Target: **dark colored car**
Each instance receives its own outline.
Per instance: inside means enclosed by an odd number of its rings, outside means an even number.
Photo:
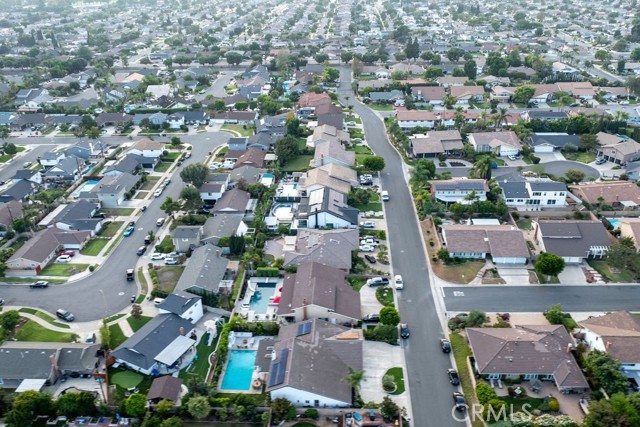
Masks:
[[[410,335],[409,333],[409,329],[407,324],[400,324],[400,334],[401,338],[406,339],[408,339]]]
[[[135,226],[135,221],[130,221],[129,224],[130,228],[131,227]]]
[[[370,322],[372,323],[379,322],[380,318],[378,313],[372,313],[367,315],[363,318],[364,323],[365,322]]]
[[[48,282],[46,281],[38,281],[31,284],[30,285],[31,288],[47,288],[48,286]]]
[[[1,298],[0,299],[0,306],[4,305],[5,300]]]
[[[444,353],[450,353],[451,351],[451,346],[450,342],[446,339],[440,339],[440,344],[441,348]]]
[[[142,246],[138,248],[137,252],[136,252],[138,256],[139,256],[143,255],[146,251],[146,246]]]
[[[459,376],[456,370],[454,369],[448,369],[447,372],[449,379],[450,383],[455,386],[459,385]]]
[[[374,256],[367,254],[363,256],[369,263],[374,264],[377,262],[376,258]]]
[[[453,392],[453,399],[456,411],[462,412],[466,410],[466,402],[464,397],[462,393],[457,392]]]
[[[142,206],[141,209],[142,212],[146,211],[147,207],[148,206]]]
[[[133,281],[134,279],[134,269],[127,269],[126,272],[126,277],[127,281]]]
[[[56,316],[59,318],[64,320],[68,322],[72,322],[75,318],[73,314],[68,311],[61,309],[60,309],[56,311]]]

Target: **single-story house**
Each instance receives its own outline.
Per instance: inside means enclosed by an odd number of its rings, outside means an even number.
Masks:
[[[425,102],[434,105],[442,105],[444,101],[443,101],[446,95],[444,88],[440,86],[415,86],[411,88],[411,95],[415,101]]]
[[[64,231],[54,227],[36,233],[5,262],[9,269],[20,270],[31,270],[37,273],[39,272],[57,257],[57,253],[61,249],[81,250],[91,237],[91,233],[87,231]]]
[[[311,167],[318,167],[327,164],[336,164],[347,167],[351,167],[355,161],[355,152],[351,151],[346,151],[340,142],[332,141],[327,141],[317,145],[314,153],[314,157],[311,161]]]
[[[528,122],[532,120],[550,121],[554,121],[565,120],[568,116],[567,112],[563,111],[540,110],[536,109],[537,110],[530,110],[523,113],[522,117],[525,122]]]
[[[443,131],[430,131],[425,135],[414,135],[409,138],[409,143],[411,147],[414,158],[420,158],[437,157],[441,154],[449,155],[464,150],[464,145],[459,130],[445,130]]]
[[[22,203],[15,200],[11,200],[5,203],[0,203],[0,226],[4,226],[4,230],[8,230],[11,226],[14,220],[22,216],[23,212],[23,208]],[[0,233],[0,234],[4,235],[4,231]]]
[[[151,406],[155,405],[164,400],[173,402],[175,407],[180,406],[180,401],[183,394],[183,379],[169,375],[165,375],[160,377],[155,378],[152,383],[146,398],[147,402]]]
[[[85,161],[75,156],[67,156],[59,161],[56,165],[52,166],[44,172],[44,176],[45,180],[53,180],[74,181],[78,179],[84,167],[84,163]]]
[[[148,158],[160,158],[165,150],[165,143],[160,142],[147,138],[142,138],[131,145],[127,153],[140,155],[140,156]]]
[[[126,199],[126,194],[134,190],[139,184],[142,178],[138,175],[134,175],[125,172],[121,174],[110,176],[105,176],[88,192],[83,192],[79,194],[79,198],[84,199],[96,199],[103,208],[118,208]]]
[[[216,202],[212,210],[213,215],[224,214],[239,214],[237,213],[245,214],[254,210],[255,208],[256,201],[251,199],[249,192],[235,188],[224,192],[220,198]]]
[[[284,321],[293,322],[299,322],[311,319],[327,319],[331,322],[342,324],[350,324],[355,325],[361,317],[361,306],[359,294],[346,282],[346,274],[343,270],[315,262],[307,262],[297,266],[297,273],[286,273],[284,280],[283,287],[277,311],[278,316]]]
[[[567,264],[574,264],[579,263],[588,258],[604,258],[610,246],[614,240],[610,233],[606,230],[600,221],[545,220],[544,220],[540,220],[536,225],[535,235],[537,236],[538,243],[543,251],[552,253],[563,258]]]
[[[238,168],[244,166],[252,166],[256,168],[260,168],[264,167],[265,163],[265,158],[267,154],[265,150],[254,148],[247,150],[242,154],[238,158],[235,163],[234,168]]]
[[[484,132],[470,133],[468,136],[469,143],[475,148],[476,152],[484,152],[488,153],[493,152],[500,156],[517,155],[522,148],[521,142],[515,132],[511,131],[503,131],[499,132]]]
[[[443,242],[451,257],[478,259],[484,259],[489,255],[495,264],[520,265],[526,264],[530,256],[529,250],[524,237],[523,231],[508,225],[465,225],[451,224],[442,226]]]
[[[244,236],[248,230],[248,226],[243,222],[244,214],[229,214],[225,215],[218,215],[207,218],[207,220],[202,227],[201,243],[210,243],[217,246],[221,238],[225,237],[229,237],[233,235]]]
[[[562,149],[568,145],[574,145],[577,149],[580,145],[580,139],[578,135],[570,135],[566,133],[534,133],[528,142],[533,149],[534,153],[547,153]]]
[[[531,380],[535,379],[553,381],[560,392],[567,393],[582,393],[589,390],[589,386],[571,350],[575,347],[575,343],[563,325],[525,325],[512,328],[466,328],[469,343],[474,357],[475,368],[479,374],[491,380],[519,378],[523,375],[525,380]]]
[[[352,252],[358,248],[359,244],[359,233],[357,229],[340,229],[332,230],[300,229],[295,237],[295,243],[290,251],[285,248],[284,255],[284,266],[293,265],[298,266],[310,262],[314,262],[347,271],[351,270],[352,258]]]
[[[312,191],[323,187],[327,187],[335,190],[341,193],[348,194],[352,187],[358,185],[357,174],[355,170],[334,163],[330,163],[319,167],[313,168],[302,174],[298,181],[298,188],[299,194],[303,196]]]
[[[466,105],[475,102],[482,102],[484,95],[484,86],[451,86],[450,89],[450,95],[456,98],[456,104],[461,105]]]
[[[192,289],[196,289],[200,292],[204,291],[219,294],[223,292],[230,292],[233,284],[234,273],[229,267],[229,260],[222,255],[222,248],[210,244],[205,244],[194,249],[184,270],[177,284],[175,289],[179,291],[188,292]]]
[[[231,111],[229,112],[218,113],[211,119],[211,123],[216,124],[231,124],[250,125],[255,124],[258,117],[258,113],[254,111]]]
[[[616,209],[636,209],[640,204],[640,189],[634,182],[624,181],[609,181],[605,182],[595,182],[569,186],[570,191],[576,196],[582,200],[592,205],[597,205],[606,204],[611,206]]]
[[[640,218],[619,218],[618,227],[620,231],[620,237],[626,237],[631,238],[636,248],[637,252],[640,252]]]
[[[101,207],[100,204],[84,200],[80,200],[76,202],[68,204],[61,209],[51,220],[50,224],[56,228],[67,231],[89,231],[93,235],[101,230],[103,219],[94,217]]]

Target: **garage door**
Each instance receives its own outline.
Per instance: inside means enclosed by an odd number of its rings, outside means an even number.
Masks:
[[[550,146],[537,146],[534,148],[534,152],[537,153],[550,153],[554,151],[554,148]]]

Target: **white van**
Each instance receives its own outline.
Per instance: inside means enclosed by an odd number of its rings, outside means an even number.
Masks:
[[[389,201],[389,194],[387,190],[381,192],[381,197],[382,201]]]

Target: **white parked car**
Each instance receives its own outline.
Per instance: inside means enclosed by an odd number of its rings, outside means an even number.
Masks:
[[[402,290],[404,285],[403,283],[403,279],[401,275],[395,275],[394,279],[395,289],[400,290],[401,288]]]
[[[154,193],[154,196],[157,197],[161,196],[162,192],[163,192],[163,188],[161,188],[157,189]]]
[[[235,165],[235,161],[226,161],[222,164],[222,168],[229,170],[230,170],[234,169]]]
[[[359,246],[359,250],[363,252],[372,252],[376,249],[373,246],[364,244],[366,245],[361,245]]]
[[[362,221],[364,222],[360,222],[360,226],[364,228],[375,228],[375,223],[372,221]]]
[[[207,167],[211,170],[214,170],[222,168],[222,164],[218,162],[213,162]]]
[[[151,256],[151,260],[157,261],[162,260],[165,258],[165,255],[161,253],[153,253]]]
[[[56,260],[56,262],[61,263],[67,263],[71,262],[71,257],[68,255],[60,255]]]
[[[374,247],[378,245],[378,242],[374,239],[371,237],[367,237],[367,238],[360,240],[360,245],[367,245],[372,246]]]

